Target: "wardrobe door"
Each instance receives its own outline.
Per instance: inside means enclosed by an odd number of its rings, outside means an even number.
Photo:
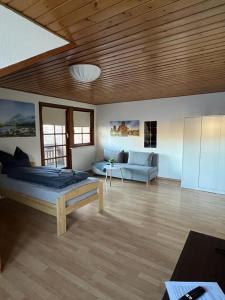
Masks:
[[[192,118],[185,118],[184,123],[184,128],[183,151],[183,162],[182,175],[181,186],[185,188],[189,188],[196,189],[198,188],[199,170],[200,149],[201,137],[201,117],[196,117]]]
[[[218,192],[225,193],[225,116],[224,116],[222,117],[221,118],[221,131],[220,148],[219,163],[218,172],[218,176],[217,185]]]
[[[219,164],[220,145],[221,127],[221,123],[222,117],[218,116],[210,116],[208,117],[202,117],[202,129],[201,148],[200,165],[199,184],[199,188],[204,190],[211,191],[217,191],[218,170]]]

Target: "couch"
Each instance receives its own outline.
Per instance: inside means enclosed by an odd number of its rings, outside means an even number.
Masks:
[[[118,166],[118,169],[112,169],[112,177],[121,178],[120,167],[122,170],[124,180],[125,179],[139,181],[149,183],[152,179],[156,179],[158,175],[158,154],[154,153],[144,152],[138,152],[130,151],[128,152],[104,149],[104,159],[100,161],[94,162],[92,165],[92,171],[96,174],[105,176],[106,172],[105,166],[109,165],[108,160],[113,158],[115,161],[115,166]]]

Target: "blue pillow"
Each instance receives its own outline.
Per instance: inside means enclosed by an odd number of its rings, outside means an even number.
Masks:
[[[145,166],[149,166],[151,162],[150,161],[152,158],[152,154],[147,152],[139,152],[129,151],[128,164],[138,165]]]
[[[123,163],[124,158],[123,157],[124,151],[112,150],[108,149],[104,149],[104,160],[107,161],[110,159],[114,159],[115,161],[115,162],[119,163]]]
[[[18,147],[17,146],[14,153],[14,157],[20,166],[21,167],[31,167],[31,165],[28,154],[27,154],[24,152]]]

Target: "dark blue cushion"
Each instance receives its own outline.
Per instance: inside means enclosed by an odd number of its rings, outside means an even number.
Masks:
[[[2,172],[3,174],[7,174],[7,171],[8,167],[9,167],[15,163],[16,163],[16,161],[14,157],[10,154],[6,152],[2,151],[0,151],[0,161],[2,165]]]
[[[17,147],[15,151],[14,156],[6,152],[0,150],[0,161],[2,165],[2,171],[1,169],[2,174],[8,174],[9,170],[14,168],[21,167],[29,167],[31,166],[28,155],[22,151],[22,150]]]
[[[16,147],[16,149],[14,153],[14,157],[19,164],[20,167],[31,167],[31,165],[28,154],[27,154],[24,152],[18,147]]]

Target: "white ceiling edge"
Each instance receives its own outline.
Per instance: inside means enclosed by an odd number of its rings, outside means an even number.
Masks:
[[[45,52],[68,44],[68,41],[64,40],[64,39],[57,36],[23,17],[1,5],[0,6],[0,69],[35,56]]]

